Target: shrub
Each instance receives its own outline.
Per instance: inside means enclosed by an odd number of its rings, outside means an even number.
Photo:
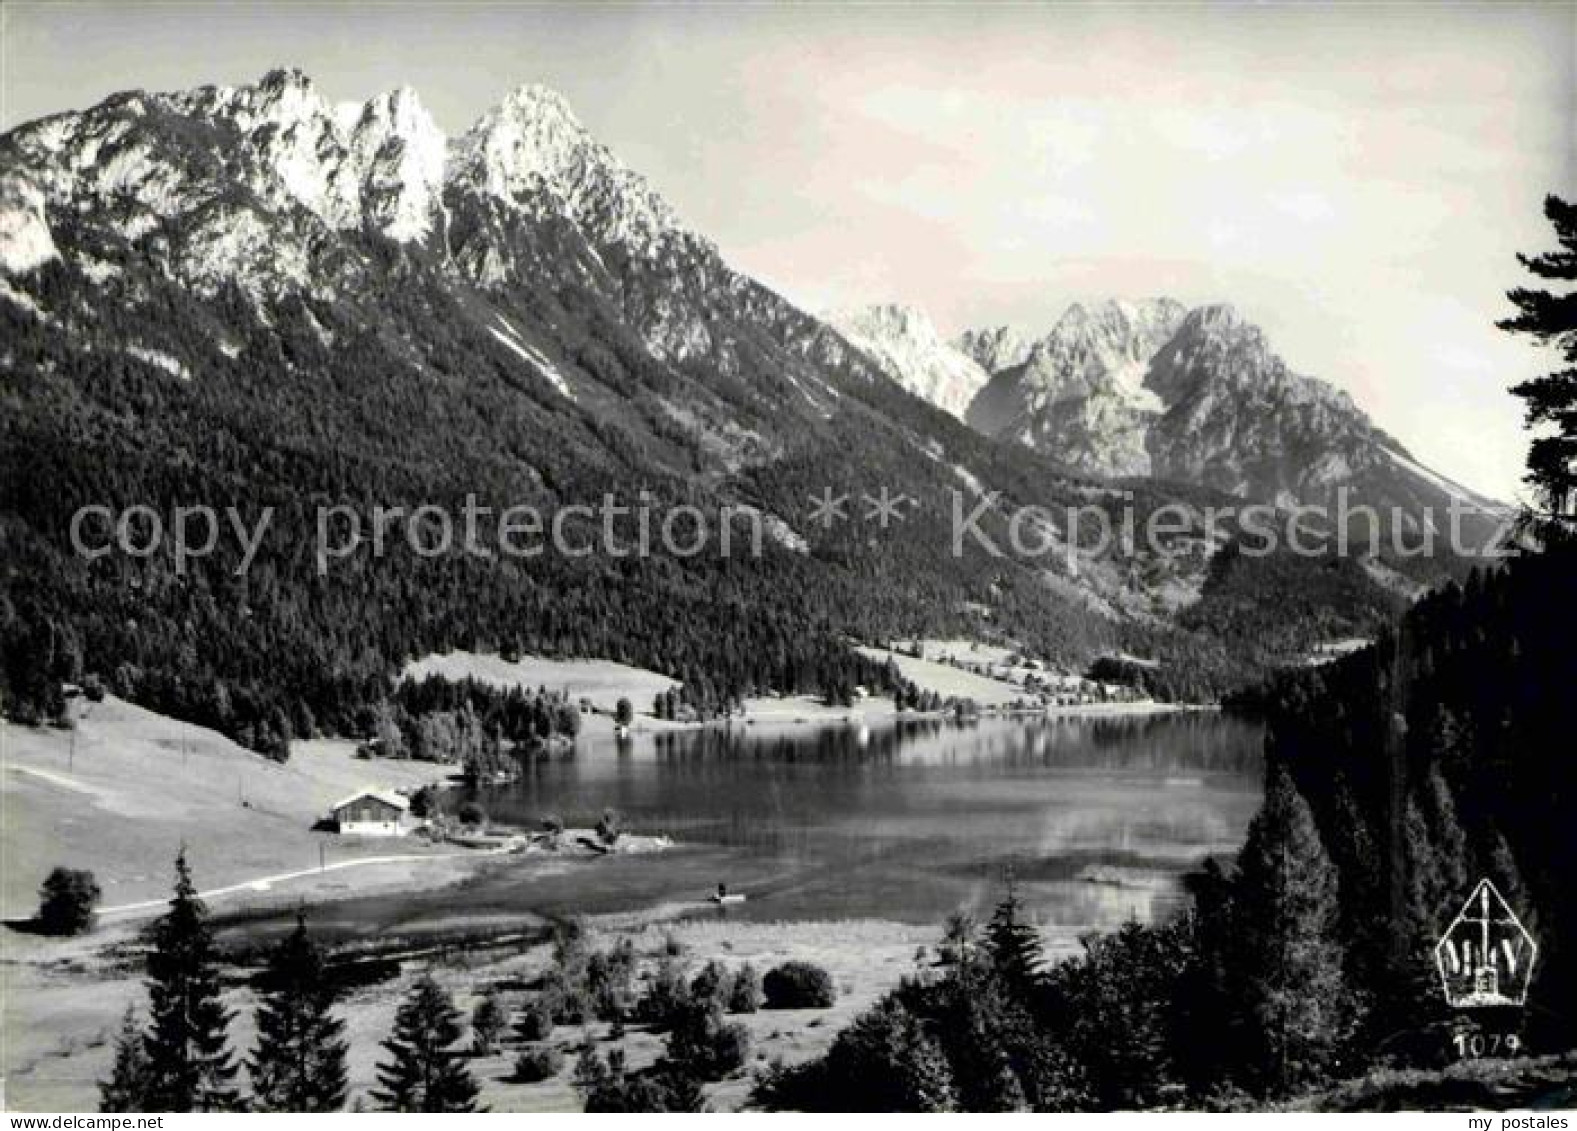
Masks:
[[[611,1050],[605,1062],[588,1043],[577,1062],[573,1078],[575,1088],[583,1098],[585,1111],[589,1113],[634,1113],[703,1110],[703,1103],[700,1082],[692,1073],[670,1061],[664,1061],[643,1072],[628,1072],[622,1049]]]
[[[815,1098],[816,1106],[825,1111],[939,1112],[949,1110],[955,1102],[952,1074],[946,1056],[915,1017],[890,998],[865,1013],[839,1035],[827,1053],[821,1095]]]
[[[585,923],[579,918],[570,918],[554,925],[552,945],[554,962],[562,969],[569,971],[578,971],[583,967],[590,949]]]
[[[740,1023],[729,1023],[718,1028],[712,1039],[712,1063],[721,1076],[739,1071],[744,1067],[750,1057],[751,1041],[749,1030]]]
[[[418,788],[410,797],[410,811],[413,817],[420,819],[439,817],[443,814],[438,790],[429,784]]]
[[[634,996],[632,987],[635,964],[634,944],[626,938],[609,950],[592,953],[585,963],[585,978],[590,1006],[594,1015],[601,1020],[611,1022],[622,1021],[631,1010]]]
[[[770,970],[762,980],[766,1007],[773,1009],[824,1008],[833,1005],[836,993],[832,977],[824,968],[802,961],[788,961]]]
[[[690,987],[690,996],[697,1001],[714,1002],[721,1009],[726,1009],[728,1000],[733,990],[733,976],[726,966],[714,958],[708,962],[692,981]]]
[[[659,962],[652,975],[646,992],[638,1004],[637,1013],[639,1019],[659,1029],[669,1028],[680,1010],[691,1002],[689,983],[685,979],[683,965],[679,959],[665,955]]]
[[[749,1034],[742,1025],[725,1023],[718,1002],[698,998],[681,1007],[673,1017],[667,1044],[667,1059],[687,1073],[702,1081],[717,1080],[743,1067],[749,1055]]]
[[[101,897],[101,890],[91,871],[71,869],[56,866],[47,877],[40,889],[40,904],[37,916],[40,927],[49,934],[72,935],[85,931],[92,925],[96,907]]]
[[[515,1061],[515,1074],[518,1081],[524,1083],[534,1083],[550,1079],[556,1076],[562,1071],[564,1060],[559,1050],[550,1046],[521,1050]]]
[[[743,964],[735,971],[727,1002],[725,1007],[727,1012],[735,1014],[757,1013],[761,1005],[762,991],[760,975],[749,962]]]
[[[808,1112],[833,1109],[828,1099],[830,1074],[824,1059],[814,1059],[793,1065],[786,1065],[777,1057],[768,1066],[757,1073],[750,1095],[752,1104],[768,1111],[787,1111]]]
[[[561,969],[554,969],[546,976],[540,1000],[546,1006],[555,1024],[582,1025],[592,1013],[591,1005],[581,971],[572,975]]]
[[[554,1029],[554,1020],[550,1004],[540,998],[529,1003],[520,1016],[515,1026],[515,1032],[518,1038],[527,1042],[543,1041],[550,1037]]]
[[[487,820],[487,814],[479,803],[469,800],[461,804],[457,812],[457,816],[462,825],[469,827],[476,827],[485,824]]]
[[[494,1051],[505,1024],[505,1013],[497,993],[489,992],[482,997],[474,1009],[471,1022],[473,1049],[478,1055],[489,1055]]]
[[[611,845],[617,842],[622,832],[622,820],[617,811],[610,808],[604,810],[596,826],[596,834],[604,844]]]

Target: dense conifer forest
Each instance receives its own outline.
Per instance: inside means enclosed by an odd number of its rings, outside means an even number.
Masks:
[[[367,735],[405,659],[450,648],[614,659],[678,677],[698,713],[766,691],[838,695],[857,685],[895,692],[893,672],[852,652],[850,641],[953,634],[1008,636],[1036,655],[1077,672],[1102,653],[1125,648],[1157,659],[1146,688],[1166,698],[1213,700],[1330,630],[1363,635],[1384,616],[1384,593],[1361,578],[1305,593],[1287,629],[1246,649],[1245,607],[1278,607],[1308,580],[1296,566],[1210,573],[1202,607],[1187,623],[1091,597],[1103,586],[1130,603],[1166,571],[1187,567],[1202,530],[1188,530],[1167,553],[1096,554],[1097,522],[1079,526],[1096,580],[1071,576],[1063,553],[1016,555],[1006,527],[1013,505],[1106,510],[1111,530],[1181,502],[1192,515],[1229,497],[1170,483],[1103,485],[1061,474],[1050,463],[976,436],[888,384],[853,384],[860,401],[812,429],[781,431],[774,456],[727,473],[695,432],[675,428],[664,390],[768,430],[759,393],[680,376],[653,364],[612,311],[573,287],[519,292],[514,302],[558,326],[584,327],[561,348],[619,393],[601,417],[575,412],[511,375],[503,349],[470,323],[462,301],[399,257],[348,307],[294,299],[268,319],[232,287],[209,304],[157,279],[100,297],[91,332],[76,337],[0,303],[12,363],[0,376],[0,527],[7,551],[0,573],[0,694],[18,721],[57,718],[60,685],[88,679],[151,708],[210,725],[272,756],[313,732]],[[565,529],[593,554],[476,557],[458,549],[465,506],[553,508],[609,496],[630,507],[645,493],[654,508],[745,504],[782,517],[811,541],[803,551],[766,537],[760,556],[603,553],[600,523],[578,515]],[[212,506],[223,528],[210,555],[177,559],[168,537],[153,553],[84,558],[70,544],[71,518],[82,506],[151,507],[168,529],[177,506]],[[427,557],[395,526],[380,557],[368,546],[321,563],[316,552],[319,507],[352,507],[369,531],[374,508],[445,507],[458,527],[452,552]],[[968,539],[952,554],[954,472],[914,453],[906,428],[937,430],[1003,493],[979,524],[1000,558]],[[812,500],[830,487],[859,512],[861,493],[882,482],[903,486],[916,501],[901,527],[886,534],[859,520],[824,529],[811,518]],[[104,342],[129,335],[202,362],[190,382]],[[43,301],[71,307],[87,283],[68,262],[43,266],[35,287]],[[230,506],[250,531],[272,514],[249,561],[224,510]],[[113,537],[101,516],[80,528],[94,547]],[[618,542],[635,544],[635,517],[617,523]],[[140,546],[151,530],[145,514],[129,528]]]

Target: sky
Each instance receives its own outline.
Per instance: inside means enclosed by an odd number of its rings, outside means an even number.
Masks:
[[[442,128],[457,134],[516,85],[538,81],[561,91],[590,130],[651,181],[733,263],[812,311],[894,300],[924,308],[944,332],[1005,323],[1043,334],[1071,301],[1168,295],[1189,303],[1230,302],[1263,327],[1292,369],[1336,383],[1426,464],[1503,500],[1518,497],[1526,442],[1511,384],[1554,367],[1556,358],[1495,330],[1507,288],[1526,281],[1513,256],[1553,242],[1539,207],[1546,192],[1577,193],[1577,4],[1090,4],[967,6],[378,4],[39,4],[15,0],[0,10],[0,125],[90,105],[114,91],[248,83],[278,64],[302,67],[330,100],[360,100],[400,84],[414,86]]]

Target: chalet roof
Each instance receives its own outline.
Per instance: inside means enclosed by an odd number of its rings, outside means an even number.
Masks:
[[[390,791],[371,789],[363,789],[332,804],[331,811],[336,812],[364,798],[370,798],[404,811],[409,809],[410,803],[408,799],[401,795]]]

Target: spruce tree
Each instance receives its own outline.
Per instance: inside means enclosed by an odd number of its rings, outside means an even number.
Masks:
[[[128,1006],[115,1042],[115,1058],[110,1077],[100,1083],[100,1111],[107,1113],[138,1113],[148,1111],[149,1070],[145,1038],[138,1025],[134,1008]]]
[[[890,996],[854,1020],[834,1041],[826,1057],[827,1076],[821,1098],[827,1111],[908,1112],[945,1112],[953,1109],[957,1101],[951,1067],[943,1052],[918,1019]]]
[[[498,994],[495,990],[484,994],[474,1009],[471,1024],[473,1051],[479,1055],[490,1055],[495,1051],[498,1040],[506,1026],[507,1016]]]
[[[1531,440],[1525,480],[1537,491],[1544,509],[1539,525],[1547,538],[1577,535],[1577,292],[1556,293],[1518,287],[1507,294],[1520,313],[1497,324],[1504,330],[1532,335],[1539,343],[1556,345],[1562,352],[1567,368],[1516,385],[1512,391],[1524,401],[1528,427],[1549,429]],[[1577,281],[1577,205],[1552,196],[1545,198],[1545,214],[1554,228],[1560,250],[1533,256],[1517,256],[1523,266],[1539,277],[1569,284]]]
[[[397,1011],[393,1036],[382,1044],[392,1059],[378,1067],[379,1087],[372,1095],[384,1110],[403,1112],[469,1112],[475,1110],[477,1085],[456,1048],[462,1036],[461,1015],[449,994],[429,975],[419,979]]]
[[[1274,763],[1269,770],[1265,803],[1253,821],[1240,856],[1236,890],[1238,959],[1233,968],[1240,996],[1239,1020],[1246,1038],[1246,1082],[1266,1092],[1284,1092],[1322,1078],[1354,1027],[1355,1006],[1344,975],[1345,955],[1339,939],[1338,875],[1322,844],[1310,809],[1284,768]]]
[[[1003,900],[998,904],[986,929],[986,947],[996,971],[1009,987],[1022,989],[1036,982],[1043,959],[1041,938],[1018,897],[1013,880],[1009,875]]]
[[[176,860],[176,885],[169,909],[153,928],[153,947],[147,958],[151,1021],[146,1043],[149,1076],[148,1109],[159,1112],[225,1111],[235,1108],[238,1094],[233,1082],[238,1069],[229,1047],[227,1032],[230,1016],[221,999],[219,974],[205,908],[195,891],[183,846]]]
[[[325,969],[321,954],[308,935],[303,917],[298,915],[296,927],[270,954],[260,988],[260,999],[256,1014],[257,1046],[247,1066],[252,1080],[255,1106],[260,1110],[278,1112],[324,1112],[341,1110],[347,1095],[346,1045],[343,1021],[332,1012],[338,991]]]

